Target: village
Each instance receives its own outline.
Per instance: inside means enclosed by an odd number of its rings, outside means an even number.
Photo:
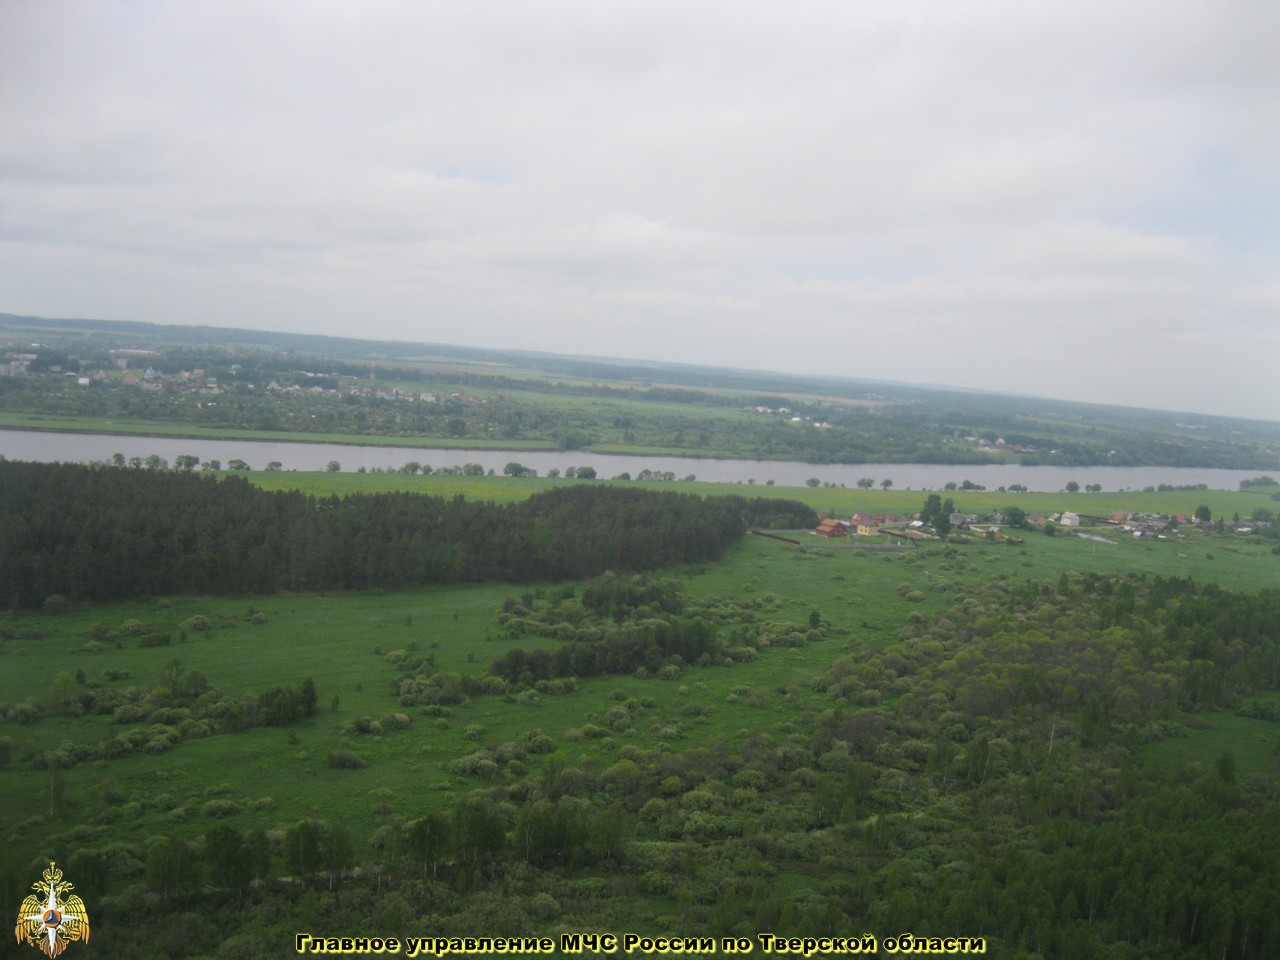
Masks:
[[[846,521],[820,512],[821,522],[810,534],[827,539],[855,538],[859,539],[880,538],[885,541],[927,541],[1004,540],[1019,542],[1011,531],[1038,531],[1050,535],[1090,528],[1105,530],[1136,539],[1185,540],[1189,531],[1208,533],[1250,535],[1269,529],[1276,521],[1270,510],[1262,509],[1244,521],[1238,516],[1214,519],[1208,508],[1201,506],[1191,515],[1138,513],[1127,511],[1116,511],[1104,516],[1069,511],[1047,514],[1025,512],[1015,507],[989,514],[947,512],[944,520],[919,513],[910,515],[874,514],[864,511],[855,512]]]

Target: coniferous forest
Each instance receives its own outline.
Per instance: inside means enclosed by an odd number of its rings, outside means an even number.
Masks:
[[[0,578],[12,607],[34,607],[53,594],[74,602],[174,593],[249,594],[291,590],[335,590],[420,587],[432,584],[551,581],[595,575],[609,569],[626,572],[715,559],[751,526],[807,527],[817,522],[812,509],[798,503],[736,497],[700,497],[587,484],[551,491],[509,505],[408,494],[355,495],[318,499],[295,492],[264,492],[238,477],[5,461],[0,466]]]

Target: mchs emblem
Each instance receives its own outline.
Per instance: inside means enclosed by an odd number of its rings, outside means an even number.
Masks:
[[[39,894],[26,897],[19,911],[15,933],[18,943],[25,939],[28,944],[37,947],[51,958],[59,956],[70,942],[89,939],[90,928],[86,908],[80,897],[70,892],[74,885],[63,880],[62,871],[57,869],[55,863],[51,862],[49,868],[43,872],[43,880],[36,881],[32,886]]]

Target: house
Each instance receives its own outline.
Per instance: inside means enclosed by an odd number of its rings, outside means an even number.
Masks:
[[[1070,511],[1062,513],[1058,521],[1062,526],[1073,527],[1079,527],[1081,524],[1081,519],[1079,515]]]
[[[849,530],[848,526],[839,520],[831,519],[826,519],[821,521],[817,529],[812,532],[816,535],[831,538],[847,536]]]
[[[1132,518],[1132,513],[1127,511],[1115,511],[1108,516],[1107,522],[1120,525],[1126,524]]]
[[[877,536],[880,532],[879,528],[874,522],[860,522],[855,524],[855,532],[861,536]]]

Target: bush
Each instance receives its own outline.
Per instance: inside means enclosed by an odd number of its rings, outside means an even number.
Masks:
[[[633,725],[629,711],[623,706],[618,705],[611,708],[606,713],[603,718],[604,724],[615,731],[624,731],[630,729]]]
[[[57,615],[69,611],[71,605],[65,596],[58,594],[52,594],[45,598],[42,605],[44,613]]]
[[[487,779],[491,778],[498,773],[499,767],[497,763],[482,753],[473,753],[461,758],[450,765],[451,771],[457,774],[469,776],[477,776]]]
[[[552,739],[544,734],[539,734],[529,738],[527,746],[528,752],[534,754],[553,753],[555,748]]]
[[[208,801],[202,806],[201,811],[204,815],[213,818],[220,818],[240,812],[242,805],[234,801],[214,799]]]
[[[180,722],[178,726],[178,730],[181,736],[185,739],[192,739],[208,737],[212,734],[209,724],[205,721],[188,718]]]
[[[504,764],[527,760],[527,751],[524,745],[515,741],[508,741],[499,745],[495,752],[496,761],[500,764]]]
[[[37,705],[29,701],[25,701],[8,708],[8,719],[20,724],[29,724],[37,722],[42,717],[42,711]]]
[[[381,724],[367,716],[361,716],[350,721],[342,728],[343,736],[354,733],[359,734],[373,734],[381,732]]]
[[[339,747],[330,752],[329,759],[329,766],[336,769],[362,769],[367,765],[365,760],[345,747]]]

